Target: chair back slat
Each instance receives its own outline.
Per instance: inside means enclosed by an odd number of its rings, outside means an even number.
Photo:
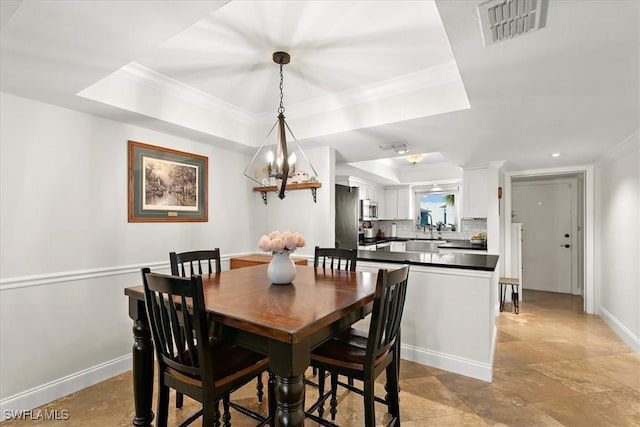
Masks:
[[[204,296],[201,276],[194,276],[187,278],[151,273],[149,269],[145,267],[142,271],[145,295],[145,301],[150,325],[159,362],[187,374],[199,377],[204,374],[204,368],[199,361],[206,360],[205,352],[209,351],[208,330],[206,315],[204,307]],[[213,368],[207,365],[207,371]]]
[[[356,271],[357,249],[330,248],[321,248],[316,245],[314,255],[314,267],[328,268],[332,270]]]
[[[373,366],[375,360],[391,349],[394,345],[398,336],[406,297],[409,267],[405,265],[398,269],[391,271],[380,269],[378,275],[370,325],[366,364]]]
[[[218,247],[212,250],[205,250],[182,252],[183,253],[170,252],[171,273],[175,276],[179,276],[188,277],[194,275],[221,273],[220,251]],[[203,263],[206,268],[203,271]]]

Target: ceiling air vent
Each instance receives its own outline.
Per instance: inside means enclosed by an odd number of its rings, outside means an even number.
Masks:
[[[508,40],[517,36],[537,30],[545,26],[546,22],[546,16],[548,5],[548,0],[491,0],[478,5],[478,13],[484,45],[487,46],[501,41]]]

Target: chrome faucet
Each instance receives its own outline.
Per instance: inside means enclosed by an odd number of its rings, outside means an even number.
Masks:
[[[433,239],[433,219],[431,214],[428,210],[426,213],[428,221],[428,224],[430,232],[430,239]],[[426,225],[424,231],[426,234]]]

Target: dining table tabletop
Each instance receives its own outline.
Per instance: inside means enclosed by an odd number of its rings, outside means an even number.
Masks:
[[[222,337],[239,345],[269,356],[277,404],[273,424],[277,426],[304,426],[304,403],[305,392],[304,373],[310,364],[310,351],[370,313],[373,303],[377,274],[368,272],[335,270],[296,265],[296,276],[290,285],[272,285],[267,276],[267,264],[202,275],[205,303],[209,318],[220,326]],[[149,425],[153,419],[152,402],[154,366],[152,341],[145,308],[143,286],[125,288],[125,294],[129,299],[129,314],[133,321],[133,365],[135,416],[133,425]]]

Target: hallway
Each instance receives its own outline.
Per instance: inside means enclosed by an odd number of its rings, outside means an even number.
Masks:
[[[401,368],[401,418],[404,426],[628,426],[640,426],[640,357],[631,351],[600,318],[582,313],[582,298],[574,296],[527,290],[518,316],[509,311],[509,303],[498,319],[498,341],[495,358],[494,382],[488,383],[409,362],[403,362]],[[3,427],[43,425],[68,426],[129,426],[133,417],[131,371],[46,405],[39,409],[70,411],[67,421],[5,421]],[[361,426],[361,397],[341,390],[337,422],[341,426]],[[197,410],[197,404],[185,398],[185,408],[181,411],[170,408],[170,425],[176,425]],[[266,405],[259,406],[251,386],[234,395],[235,400],[259,410],[266,409]],[[232,410],[233,426],[253,426],[253,421]],[[382,405],[375,407],[380,426],[388,420]],[[315,389],[307,388],[307,407],[316,395]],[[379,394],[383,395],[384,374],[379,382]]]

